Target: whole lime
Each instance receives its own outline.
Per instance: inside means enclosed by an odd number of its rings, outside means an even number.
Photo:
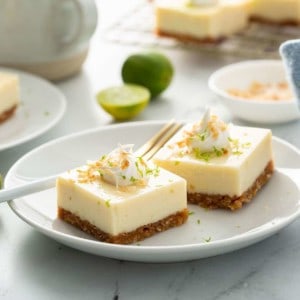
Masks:
[[[150,93],[148,89],[142,86],[135,85],[131,84],[125,84],[125,85],[110,87],[105,89],[98,92],[97,97],[98,102],[104,110],[110,114],[117,120],[125,120],[130,119],[134,117],[140,113],[147,105],[150,99]]]
[[[168,57],[161,53],[155,52],[144,52],[131,55],[127,58],[123,64],[121,74],[122,74],[122,78],[125,83],[131,83],[141,85],[149,89],[151,96],[151,100],[157,96],[165,90],[170,84],[172,80],[174,72],[174,69],[172,64]]]

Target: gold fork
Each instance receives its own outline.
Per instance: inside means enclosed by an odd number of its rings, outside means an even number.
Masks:
[[[151,159],[166,143],[168,141],[169,141],[174,134],[179,131],[179,129],[184,125],[181,123],[177,122],[176,123],[174,119],[172,119],[164,126],[152,137],[136,151],[135,150],[135,155],[138,156],[143,157],[146,161]]]
[[[183,123],[178,123],[172,120],[164,126],[151,138],[142,146],[134,153],[138,156],[142,156],[146,160],[150,160],[165,143],[182,127]],[[27,183],[14,187],[0,190],[0,203],[5,202],[21,197],[36,193],[44,190],[49,189],[54,187],[57,176],[58,175],[54,175],[49,177]]]

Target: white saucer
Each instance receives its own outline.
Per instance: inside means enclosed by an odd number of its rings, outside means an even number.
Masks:
[[[186,224],[159,234],[137,244],[129,245],[117,245],[100,242],[58,219],[57,218],[55,188],[19,199],[10,202],[10,207],[23,220],[44,234],[68,246],[87,252],[102,256],[125,260],[148,262],[176,262],[197,259],[221,254],[242,248],[262,240],[278,231],[296,219],[300,213],[300,151],[291,145],[275,137],[273,143],[276,171],[268,184],[261,190],[253,201],[240,210],[235,212],[220,210],[206,210],[190,204],[189,209],[193,213]],[[8,173],[5,180],[5,187],[11,187],[23,183],[25,178],[35,178],[52,175],[85,163],[89,159],[93,160],[110,151],[119,143],[133,143],[138,147],[146,141],[163,126],[164,122],[139,122],[114,125],[91,130],[61,138],[43,145],[29,153],[15,163]]]
[[[0,68],[0,72],[10,72],[18,75],[20,80],[20,84],[21,104],[14,115],[8,120],[0,124],[0,151],[20,144],[30,140],[44,133],[55,125],[62,117],[66,109],[66,101],[64,95],[53,85],[49,82],[36,76],[17,70],[5,68]]]

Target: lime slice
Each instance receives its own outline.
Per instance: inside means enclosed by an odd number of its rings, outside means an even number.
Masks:
[[[105,89],[101,91],[97,94],[97,98],[98,102],[104,110],[113,116],[117,120],[125,120],[130,119],[134,117],[140,113],[147,105],[150,99],[150,93],[148,89],[144,87],[137,85],[130,84],[126,84],[120,86],[112,87]]]

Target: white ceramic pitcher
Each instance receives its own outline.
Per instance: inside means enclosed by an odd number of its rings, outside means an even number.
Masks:
[[[96,27],[97,21],[97,12],[94,0],[0,0],[0,65],[23,69],[35,73],[52,80],[58,80],[69,76],[79,71],[81,66],[87,55],[90,39]]]

